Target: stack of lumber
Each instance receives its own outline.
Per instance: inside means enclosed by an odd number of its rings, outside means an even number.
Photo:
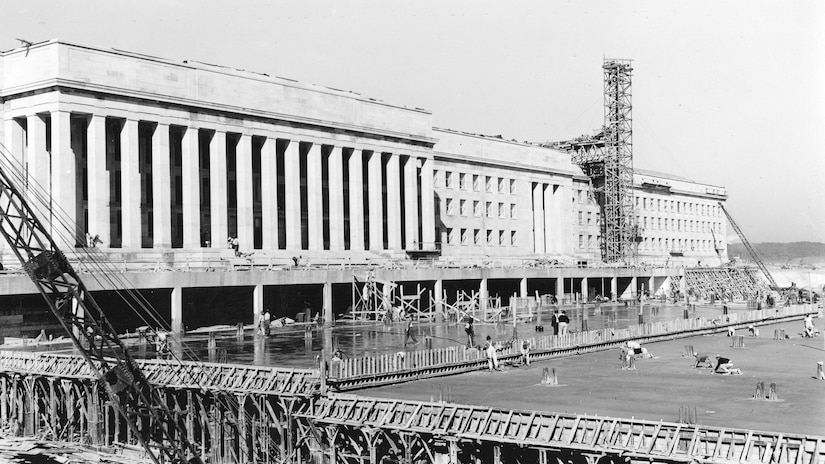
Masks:
[[[117,447],[93,448],[65,442],[51,442],[35,438],[14,437],[6,438],[0,437],[0,463],[33,463],[56,464],[102,463],[125,464],[148,464],[152,461],[140,450],[129,447]]]

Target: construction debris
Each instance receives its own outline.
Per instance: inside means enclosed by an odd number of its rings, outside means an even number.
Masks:
[[[13,437],[9,438],[0,438],[0,462],[7,463],[30,463],[34,462],[51,463],[97,463],[148,464],[152,462],[150,458],[146,457],[142,449],[121,446],[97,447],[86,447],[73,443],[50,441],[44,441],[34,438]]]

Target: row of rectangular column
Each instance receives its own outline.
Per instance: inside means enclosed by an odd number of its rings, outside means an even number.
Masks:
[[[567,222],[564,217],[565,197],[566,188],[561,185],[553,184],[533,183],[532,192],[533,218],[534,231],[533,239],[535,253],[551,253],[562,254],[566,251],[564,238],[566,234]]]
[[[251,249],[254,239],[252,144],[260,141],[261,175],[261,223],[264,249],[323,250],[325,246],[324,201],[328,212],[328,246],[330,250],[345,250],[345,210],[349,211],[349,250],[363,250],[367,241],[371,250],[391,250],[419,248],[421,242],[434,243],[434,202],[431,158],[301,140],[286,137],[254,136],[249,133],[240,133],[236,148],[237,208],[237,235],[242,247]],[[26,148],[19,161],[27,160],[29,179],[41,187],[45,197],[60,204],[62,217],[69,223],[78,225],[73,232],[76,237],[83,236],[83,218],[78,216],[78,183],[80,179],[75,150],[84,148],[87,166],[88,210],[88,232],[110,244],[110,178],[107,153],[107,116],[85,115],[87,122],[84,147],[78,148],[71,134],[71,113],[65,110],[26,116],[25,135],[21,137],[22,125],[14,119],[7,120],[6,144],[13,152]],[[212,247],[226,247],[223,238],[229,236],[226,167],[227,132],[215,127],[173,126],[182,131],[180,178],[183,248],[202,247],[199,148],[199,129],[213,132],[208,148],[210,204],[208,209]],[[141,224],[141,177],[139,162],[139,126],[146,123],[126,117],[119,134],[120,176],[121,239],[123,248],[141,247],[141,233],[146,224]],[[152,218],[152,246],[172,247],[172,179],[170,123],[151,122]],[[302,156],[306,159],[306,194],[302,198],[301,169]],[[345,206],[344,164],[349,172],[349,204]],[[50,205],[40,208],[39,216],[52,221]],[[47,148],[47,119],[51,124],[51,154]],[[326,196],[323,182],[322,167],[325,161],[327,168]],[[283,197],[278,196],[278,174],[283,178]],[[64,237],[62,245],[75,247],[74,238]],[[283,232],[279,234],[279,209],[283,211]],[[305,213],[306,237],[302,237],[302,209]],[[366,171],[368,197],[364,198],[363,175]],[[283,157],[283,173],[278,173],[278,155]]]

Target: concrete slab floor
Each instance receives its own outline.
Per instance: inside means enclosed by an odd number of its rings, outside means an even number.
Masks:
[[[378,397],[428,401],[439,398],[439,392],[446,391],[454,403],[494,407],[679,422],[679,406],[696,407],[698,424],[711,426],[806,434],[825,435],[825,380],[815,380],[816,362],[825,360],[825,343],[822,337],[801,338],[802,320],[761,327],[759,338],[745,336],[745,348],[731,348],[731,339],[724,333],[645,344],[655,358],[638,360],[634,371],[621,369],[617,349],[552,360],[534,362],[528,367],[505,367],[505,372],[482,371],[357,391],[360,395]],[[693,369],[693,358],[682,357],[685,345],[693,345],[697,352],[729,357],[744,375],[735,376],[712,374],[710,369]],[[765,389],[775,382],[779,401],[752,399],[759,381],[765,382]],[[540,384],[544,367],[556,368],[559,386],[553,387]],[[792,338],[780,341],[773,338],[775,328],[784,328]],[[822,329],[822,319],[816,319],[818,328]]]

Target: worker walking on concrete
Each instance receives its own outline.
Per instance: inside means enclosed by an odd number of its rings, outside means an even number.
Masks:
[[[559,329],[559,335],[564,336],[568,334],[568,325],[570,321],[569,317],[567,316],[565,311],[562,311],[558,319]]]
[[[409,340],[412,340],[414,344],[418,344],[419,343],[415,336],[413,332],[413,322],[412,318],[410,318],[407,323],[405,331],[405,336],[404,345],[406,346],[407,345]]]
[[[473,322],[474,322],[472,317],[468,315],[467,317],[467,321],[465,325],[465,332],[468,337],[468,343],[467,348],[471,348],[475,346],[474,341],[474,329]]]

